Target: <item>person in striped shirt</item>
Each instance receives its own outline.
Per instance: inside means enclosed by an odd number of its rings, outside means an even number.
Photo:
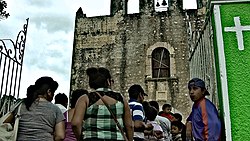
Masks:
[[[152,124],[146,124],[145,121],[146,121],[145,116],[144,110],[142,105],[143,99],[144,101],[144,96],[148,96],[144,91],[140,85],[136,84],[135,84],[131,86],[128,91],[129,95],[129,105],[132,116],[132,119],[134,123],[134,141],[143,141],[144,139],[144,130],[152,130],[153,128]]]

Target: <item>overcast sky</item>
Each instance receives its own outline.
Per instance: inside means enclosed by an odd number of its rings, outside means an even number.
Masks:
[[[15,41],[18,33],[26,22],[26,19],[29,18],[25,51],[21,83],[20,96],[21,98],[25,97],[27,87],[35,82],[35,80],[42,76],[50,76],[59,83],[59,87],[56,93],[60,92],[69,93],[72,54],[75,14],[79,7],[82,7],[84,13],[88,16],[107,15],[109,14],[110,0],[6,0],[8,8],[5,10],[10,13],[10,17],[5,20],[0,21],[0,39],[7,38],[11,39]],[[129,0],[129,12],[134,12],[138,11],[139,0]],[[188,0],[192,2],[196,0]]]

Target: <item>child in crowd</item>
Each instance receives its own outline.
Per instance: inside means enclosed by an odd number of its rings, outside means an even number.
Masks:
[[[157,115],[155,119],[156,122],[160,125],[163,130],[163,136],[164,136],[162,141],[171,141],[171,123],[169,119],[165,117]],[[149,101],[149,104],[155,108],[156,108],[157,112],[159,112],[159,105],[157,101]]]
[[[143,141],[157,141],[161,139],[163,139],[163,131],[161,127],[157,121],[155,121],[156,117],[158,112],[156,108],[150,105],[148,102],[144,101],[142,104],[145,111],[145,116],[147,120],[146,122],[149,124],[152,124],[153,128],[153,130],[149,131],[144,131],[145,135],[145,140]]]
[[[55,97],[55,105],[59,107],[63,114],[64,113],[67,111],[68,102],[68,98],[66,94],[64,93],[58,93]]]
[[[171,129],[172,127],[171,131],[172,135],[172,141],[183,141],[182,138],[181,134],[182,130],[183,127],[181,122],[179,121],[173,121],[171,124]]]
[[[174,113],[173,115],[175,119],[175,121],[177,121],[181,122],[182,126],[182,133],[181,131],[182,140],[185,141],[186,139],[186,128],[185,124],[182,123],[182,115],[179,113]]]
[[[162,106],[162,110],[163,111],[159,112],[159,115],[167,118],[172,122],[174,119],[173,113],[171,112],[172,108],[173,107],[169,104],[165,104]]]

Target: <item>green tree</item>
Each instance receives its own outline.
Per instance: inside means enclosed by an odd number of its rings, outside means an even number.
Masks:
[[[8,18],[10,15],[10,14],[5,11],[5,8],[7,8],[7,3],[5,1],[1,0],[0,1],[0,20]]]

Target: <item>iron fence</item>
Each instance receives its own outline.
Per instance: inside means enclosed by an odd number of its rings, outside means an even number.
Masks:
[[[204,21],[201,27],[197,30],[192,30],[192,25],[190,20],[188,24],[189,25],[188,32],[190,36],[189,37],[189,54],[190,52],[189,58],[190,74],[190,78],[197,77],[198,77],[204,80],[207,86],[207,88],[210,93],[210,97],[209,98],[214,102],[212,103],[218,104],[218,96],[216,95],[217,91],[217,88],[215,63],[213,39],[213,28],[211,18],[211,8],[209,4],[207,8],[207,13],[204,18]],[[189,16],[188,14],[187,17]]]
[[[22,68],[23,64],[23,60],[25,47],[26,39],[28,24],[29,19],[26,19],[26,24],[23,25],[23,29],[18,33],[15,43],[12,39],[0,39],[0,99],[1,97],[0,104],[1,114],[9,110],[10,107],[13,103],[15,99],[19,98],[19,94],[21,79]]]

